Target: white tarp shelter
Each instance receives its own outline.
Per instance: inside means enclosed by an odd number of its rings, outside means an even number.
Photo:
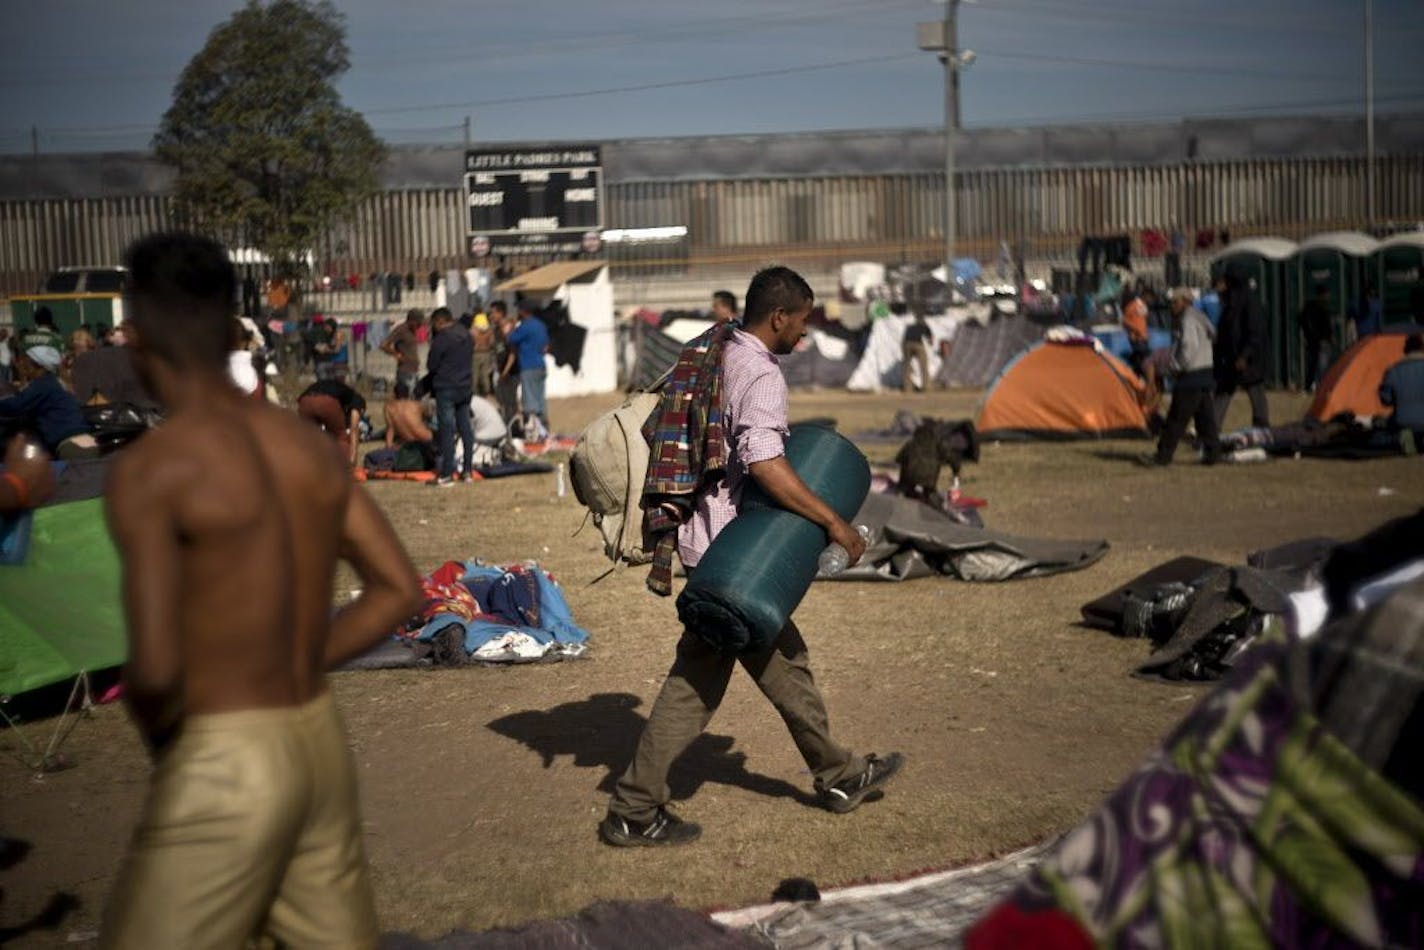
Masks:
[[[914,317],[890,315],[875,320],[860,361],[847,384],[848,390],[878,392],[884,388],[900,388],[903,369],[903,341],[905,330],[913,321]],[[987,322],[989,307],[983,303],[965,306],[955,306],[948,314],[925,317],[932,334],[928,356],[929,380],[923,382],[926,391],[939,372],[942,362],[939,352],[939,342],[953,339],[958,326],[968,318],[982,323]],[[918,364],[912,371],[918,376]]]
[[[579,372],[575,374],[569,366],[556,366],[552,356],[546,356],[547,372],[546,395],[551,398],[607,393],[617,389],[617,354],[613,291],[606,264],[599,261],[564,261],[539,267],[497,285],[494,289],[499,295],[519,292],[541,304],[551,300],[561,301],[568,310],[571,321],[587,330]]]

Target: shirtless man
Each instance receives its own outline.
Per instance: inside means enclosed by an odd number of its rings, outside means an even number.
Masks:
[[[318,431],[294,414],[244,397],[226,376],[226,350],[237,277],[222,247],[203,238],[162,233],[140,240],[128,251],[130,336],[140,374],[168,411],[168,419],[115,459],[106,496],[109,527],[124,564],[123,593],[130,650],[124,672],[125,700],[156,764],[142,814],[103,921],[100,943],[106,947],[239,947],[265,933],[290,946],[373,947],[379,938],[362,841],[353,765],[324,671],[366,651],[419,607],[417,576],[392,529]],[[349,561],[360,577],[362,594],[332,614],[333,573],[338,557]]]
[[[425,407],[420,401],[412,399],[409,386],[403,382],[397,382],[393,390],[393,397],[384,404],[383,413],[386,430],[385,445],[387,449],[396,449],[410,444],[419,451],[423,470],[433,470],[438,457],[434,434],[427,424]]]
[[[396,383],[393,392],[393,398],[385,402],[383,411],[386,428],[386,446],[390,449],[409,442],[432,443],[435,436],[426,422],[426,414],[421,403],[411,398],[410,388],[403,383]]]

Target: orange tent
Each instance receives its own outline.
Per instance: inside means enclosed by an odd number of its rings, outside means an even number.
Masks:
[[[1045,339],[1029,347],[1004,367],[985,393],[976,425],[983,435],[992,438],[1098,438],[1148,435],[1147,419],[1140,401],[1145,385],[1121,360],[1094,347],[1091,341],[1059,342]]]
[[[1408,333],[1395,330],[1371,334],[1353,344],[1330,366],[1317,389],[1307,415],[1323,422],[1343,412],[1351,412],[1358,416],[1377,416],[1390,413],[1390,409],[1379,401],[1378,388],[1387,369],[1403,357],[1403,349]],[[1417,332],[1417,328],[1409,327],[1410,331]]]

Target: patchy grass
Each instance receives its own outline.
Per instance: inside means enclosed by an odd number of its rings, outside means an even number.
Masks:
[[[1048,538],[1108,538],[1113,548],[1104,560],[1082,572],[994,586],[928,579],[902,584],[817,584],[797,613],[839,738],[859,750],[904,750],[910,763],[883,800],[841,817],[808,807],[810,780],[777,716],[744,675],[736,674],[721,711],[671,776],[680,813],[705,825],[703,841],[677,852],[623,852],[598,845],[594,830],[667,668],[677,633],[673,604],[645,592],[642,570],[626,570],[588,586],[606,568],[593,527],[576,534],[583,513],[572,496],[556,498],[553,475],[491,481],[442,492],[402,482],[369,486],[423,571],[451,558],[477,556],[496,563],[538,559],[562,581],[577,620],[592,632],[592,654],[584,661],[503,669],[343,674],[333,678],[360,770],[367,839],[383,925],[428,935],[570,913],[599,898],[669,897],[691,908],[723,907],[764,900],[784,876],[808,876],[823,886],[894,877],[1004,852],[1064,830],[1082,817],[1189,707],[1202,690],[1141,682],[1128,676],[1147,647],[1076,626],[1080,605],[1155,564],[1183,553],[1239,563],[1250,550],[1309,535],[1352,536],[1424,504],[1424,483],[1417,458],[1354,463],[1305,460],[1206,468],[1187,462],[1166,470],[1141,469],[1131,462],[1147,442],[986,444],[981,464],[966,469],[965,492],[987,498],[986,523],[1001,531]],[[66,931],[93,929],[142,798],[148,764],[120,708],[104,707],[69,739],[76,769],[34,780],[9,759],[1,766],[3,833],[29,839],[35,850],[22,865],[1,875],[0,925],[24,920],[59,889],[79,893],[84,905]],[[978,392],[872,395],[796,393],[792,417],[833,416],[844,433],[886,427],[897,407],[952,418],[972,415]],[[555,427],[571,433],[613,403],[609,397],[553,403]],[[1271,404],[1280,419],[1303,414],[1303,398],[1280,395]],[[896,446],[867,446],[871,459],[888,460]],[[1227,425],[1244,424],[1247,409],[1241,398]],[[355,584],[343,571],[339,592]]]

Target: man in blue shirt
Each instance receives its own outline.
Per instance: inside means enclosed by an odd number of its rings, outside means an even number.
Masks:
[[[1407,338],[1404,347],[1404,358],[1390,367],[1384,374],[1379,391],[1380,402],[1394,409],[1390,422],[1391,427],[1398,432],[1402,447],[1405,439],[1412,438],[1415,454],[1424,454],[1424,334],[1414,333]]]
[[[14,363],[19,381],[25,384],[21,393],[0,400],[0,422],[14,421],[36,433],[48,451],[65,461],[95,457],[100,453],[77,400],[63,385],[55,374],[61,360],[60,351],[49,345],[35,345],[19,353]]]
[[[441,306],[431,316],[434,334],[427,357],[427,367],[436,401],[437,419],[437,436],[440,452],[437,486],[446,487],[455,484],[454,441],[457,431],[463,445],[463,470],[466,478],[471,478],[474,442],[470,411],[473,383],[472,365],[473,345],[469,334],[463,326],[458,325],[449,309]]]
[[[544,357],[549,345],[549,335],[544,323],[533,315],[530,303],[522,301],[517,305],[519,325],[506,339],[510,351],[501,376],[508,377],[518,363],[523,413],[537,415],[547,430],[548,416],[545,394],[546,372]]]

